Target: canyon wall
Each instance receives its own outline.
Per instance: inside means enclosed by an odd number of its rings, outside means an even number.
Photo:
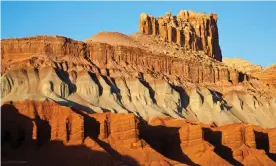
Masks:
[[[219,40],[217,22],[217,15],[212,13],[208,16],[204,13],[197,13],[190,11],[181,10],[176,16],[172,16],[170,12],[167,12],[165,16],[154,18],[153,16],[143,13],[140,15],[139,32],[148,35],[157,35],[169,42],[173,42],[178,44],[178,45],[182,46],[187,50],[204,51],[208,56],[220,61],[222,60],[221,50],[219,44]]]

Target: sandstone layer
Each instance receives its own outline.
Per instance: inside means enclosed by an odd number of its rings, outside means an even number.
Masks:
[[[233,124],[217,128],[212,126],[190,121],[168,118],[163,118],[155,119],[148,123],[144,123],[142,119],[138,118],[133,114],[113,114],[109,113],[95,114],[88,114],[84,111],[79,110],[62,106],[52,101],[35,102],[33,101],[23,101],[21,102],[5,103],[1,108],[2,113],[1,120],[3,126],[1,131],[2,141],[2,162],[15,161],[25,161],[26,165],[105,165],[198,165],[275,165],[275,149],[273,144],[274,130],[266,130],[256,126],[243,124]]]

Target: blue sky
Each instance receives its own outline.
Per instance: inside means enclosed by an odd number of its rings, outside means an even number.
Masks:
[[[222,51],[223,57],[240,57],[250,61],[255,64],[264,66],[268,66],[276,63],[276,55],[275,51],[276,45],[276,2],[2,2],[1,11],[1,23],[2,25],[1,38],[22,37],[40,35],[59,35],[69,37],[78,40],[83,40],[101,31],[116,31],[128,34],[134,33],[138,31],[139,16],[142,11],[157,16],[165,15],[165,12],[170,11],[175,15],[182,9],[208,13],[212,12],[218,14],[218,21],[220,44]]]

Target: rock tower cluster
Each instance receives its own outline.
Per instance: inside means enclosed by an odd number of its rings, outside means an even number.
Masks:
[[[177,45],[183,46],[186,50],[203,51],[209,56],[219,61],[223,60],[222,59],[221,50],[219,44],[218,30],[217,23],[217,15],[212,13],[208,16],[204,13],[197,13],[190,11],[181,10],[176,16],[172,16],[171,12],[167,12],[165,16],[163,16],[156,18],[150,15],[143,13],[140,15],[139,32],[148,35],[158,35],[165,40],[169,42],[173,42],[179,44]]]

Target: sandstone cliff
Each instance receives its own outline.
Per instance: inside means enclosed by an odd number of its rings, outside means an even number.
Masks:
[[[59,145],[51,144],[53,142],[59,142],[68,147],[75,146],[84,146],[90,150],[100,150],[110,155],[97,162],[91,161],[94,165],[97,163],[107,165],[118,165],[118,162],[124,163],[128,165],[146,165],[153,164],[158,165],[162,164],[164,165],[177,164],[178,162],[169,159],[163,156],[150,147],[147,143],[139,138],[138,119],[132,114],[125,115],[107,114],[97,114],[89,115],[84,112],[71,108],[60,106],[54,102],[50,101],[38,102],[26,101],[24,102],[16,102],[12,104],[7,103],[2,106],[2,121],[4,128],[2,128],[2,133],[7,147],[6,153],[9,153],[10,148],[16,150],[24,145],[31,145],[32,149],[37,147],[42,150],[36,155],[40,156],[45,152],[44,148],[52,147],[48,151],[52,152]],[[85,165],[90,165],[89,160],[95,158],[92,153],[86,153],[87,157],[83,156],[82,161]],[[61,164],[67,165],[66,161],[62,159]],[[31,165],[39,161],[34,160],[30,163]],[[58,160],[52,162],[55,166],[58,162]],[[33,141],[38,143],[33,145]],[[74,159],[68,159],[75,162]],[[12,154],[4,154],[7,155],[14,155]],[[85,155],[83,154],[75,154],[78,155]],[[10,138],[6,140],[7,136]]]
[[[217,128],[211,126],[184,120],[168,118],[155,119],[149,123],[145,123],[133,114],[113,114],[109,113],[95,114],[88,114],[83,111],[62,106],[52,101],[35,102],[33,101],[24,101],[20,102],[6,103],[1,107],[2,114],[1,119],[3,127],[1,131],[2,139],[2,161],[19,160],[26,161],[26,165],[74,165],[78,164],[87,165],[95,164],[100,165],[188,165],[237,165],[241,164],[246,165],[275,165],[274,158],[273,144],[274,130],[265,130],[256,126],[241,124],[233,124]],[[269,135],[265,138],[263,135]]]

